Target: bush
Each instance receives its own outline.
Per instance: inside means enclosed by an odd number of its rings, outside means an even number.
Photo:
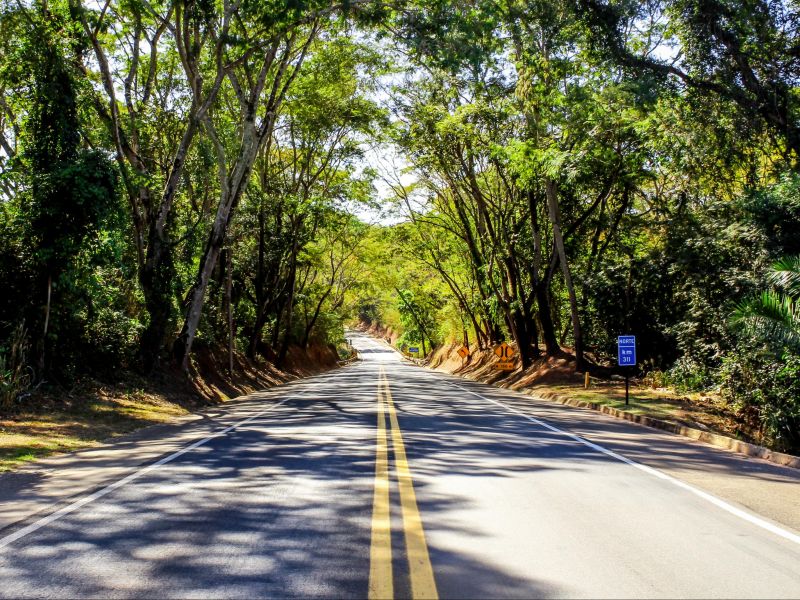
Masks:
[[[128,367],[138,338],[143,328],[141,324],[137,319],[129,317],[119,310],[112,306],[105,306],[99,308],[93,318],[87,322],[83,340],[84,350],[84,356],[91,358],[91,365],[86,367],[87,370],[97,374],[108,374],[121,367]]]
[[[396,341],[397,348],[402,350],[411,347],[418,347],[420,350],[418,356],[422,358],[422,345],[420,336],[413,335],[408,332],[404,332]],[[430,350],[429,344],[426,344],[426,350]]]
[[[658,368],[647,372],[642,379],[642,383],[648,387],[655,389],[666,388],[668,379],[666,373]]]
[[[723,383],[721,389],[723,397],[753,426],[758,428],[760,440],[780,450],[791,452],[800,451],[800,356],[787,353],[777,360],[770,353],[754,348],[746,348],[725,358],[721,371]]]
[[[713,372],[709,370],[707,366],[695,359],[685,356],[677,360],[671,368],[663,374],[662,381],[663,386],[673,387],[677,391],[681,392],[702,391],[714,387],[717,383],[716,378]]]

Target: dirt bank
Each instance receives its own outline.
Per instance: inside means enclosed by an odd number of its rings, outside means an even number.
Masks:
[[[190,377],[177,370],[167,369],[146,378],[132,372],[120,372],[104,380],[84,379],[67,389],[54,387],[38,391],[19,402],[12,410],[0,414],[0,471],[9,470],[30,461],[53,454],[97,446],[110,438],[155,424],[169,422],[180,416],[248,393],[335,368],[339,361],[335,348],[316,346],[303,350],[297,347],[291,348],[284,366],[279,368],[267,360],[251,361],[241,354],[235,354],[233,374],[228,373],[227,351],[220,350],[198,349]]]
[[[365,332],[375,337],[383,339],[394,347],[401,334],[401,332],[396,331],[392,328],[379,323],[370,323],[362,322],[358,324],[357,329]]]
[[[575,373],[575,361],[567,358],[541,359],[524,371],[519,366],[513,371],[501,371],[496,367],[498,360],[492,349],[480,350],[473,346],[469,359],[462,359],[457,353],[462,344],[454,343],[437,348],[422,364],[434,369],[530,394],[541,399],[600,411],[616,417],[639,422],[694,438],[713,440],[720,436],[727,438],[713,443],[752,455],[774,455],[777,463],[784,458],[795,464],[795,458],[772,451],[767,452],[733,443],[739,441],[752,445],[765,445],[759,434],[716,393],[682,394],[668,388],[655,388],[647,385],[646,381],[632,380],[629,401],[626,405],[624,381],[618,377],[607,379],[591,378],[587,388],[583,373]]]

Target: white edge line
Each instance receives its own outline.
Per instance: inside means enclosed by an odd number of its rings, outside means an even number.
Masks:
[[[748,522],[794,543],[800,545],[800,536],[782,528],[766,520],[730,504],[725,501],[656,469],[637,462],[575,434],[558,428],[546,422],[500,402],[487,397],[454,383],[447,381],[448,384],[472,395],[499,406],[551,431],[572,439],[592,449],[688,491],[727,512]]]
[[[155,462],[150,464],[111,484],[91,494],[82,497],[68,505],[0,539],[0,550],[24,537],[52,523],[84,506],[101,498],[113,491],[128,484],[146,474],[207,443],[213,439],[224,436],[231,431],[240,427],[260,417],[295,397],[289,397],[245,419],[216,432],[189,445]]]

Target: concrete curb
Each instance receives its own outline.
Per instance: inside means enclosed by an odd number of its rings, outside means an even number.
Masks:
[[[672,422],[632,413],[597,403],[577,400],[551,392],[536,392],[532,390],[518,390],[538,399],[578,408],[584,408],[600,412],[615,417],[650,427],[667,431],[679,435],[707,443],[713,446],[729,450],[791,468],[800,469],[800,457],[771,450],[765,447],[721,435]]]

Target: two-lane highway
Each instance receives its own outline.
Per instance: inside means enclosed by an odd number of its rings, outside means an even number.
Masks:
[[[105,485],[0,531],[0,597],[472,597],[800,597],[800,535],[785,522],[776,522],[716,492],[752,483],[800,494],[800,477],[785,469],[761,465],[751,472],[729,467],[743,461],[677,438],[568,408],[534,404],[521,396],[411,366],[383,344],[358,334],[353,339],[363,358],[358,364],[228,405],[216,429],[199,429],[192,442]],[[667,455],[696,472],[711,472],[708,487],[673,472],[664,462]]]

